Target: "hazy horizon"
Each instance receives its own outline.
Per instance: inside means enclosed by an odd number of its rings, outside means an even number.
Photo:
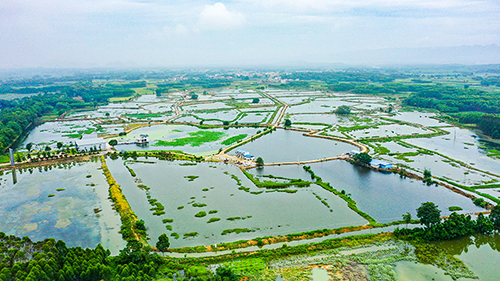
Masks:
[[[334,64],[338,63],[358,65],[403,64],[477,64],[500,63],[500,3],[495,0],[355,0],[348,1],[330,0],[293,0],[185,1],[178,3],[167,3],[157,0],[5,0],[0,3],[0,68],[37,68],[163,67],[291,65],[298,64]]]

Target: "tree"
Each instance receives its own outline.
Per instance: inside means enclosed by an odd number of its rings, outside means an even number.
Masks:
[[[260,102],[260,99],[258,98],[253,98],[252,101],[252,103],[256,104]]]
[[[45,149],[46,152],[49,152],[51,150],[50,146],[46,146]]]
[[[57,148],[60,150],[63,146],[63,142],[57,142]]]
[[[31,143],[28,143],[26,146],[26,148],[30,153],[33,146],[33,143],[29,142]]]
[[[335,110],[336,115],[337,114],[339,114],[344,115],[349,114],[351,113],[351,109],[347,105],[343,105],[339,107]]]
[[[136,221],[135,223],[135,227],[136,229],[145,231],[146,229],[145,223],[144,220],[141,219],[141,220]]]
[[[424,178],[431,178],[432,174],[430,170],[425,169],[423,174],[424,176]]]
[[[479,213],[479,214],[476,220],[476,231],[479,233],[484,234],[491,233],[494,229],[494,225],[490,218],[484,216],[483,213]]]
[[[118,144],[118,141],[115,139],[110,140],[108,143],[110,144],[108,145],[115,146]]]
[[[285,119],[285,123],[284,125],[285,127],[289,127],[293,124],[292,123],[290,119]]]
[[[168,248],[170,245],[168,236],[164,233],[162,233],[158,238],[158,240],[156,244],[156,248],[158,248],[158,250],[162,252],[166,252],[168,249]]]
[[[216,269],[216,276],[221,277],[221,280],[228,281],[234,281],[239,280],[239,278],[231,269],[231,268],[221,266]]]
[[[496,205],[491,211],[490,216],[490,220],[494,223],[495,227],[500,227],[500,204],[498,205]]]
[[[198,95],[193,92],[191,94],[191,99],[196,100],[198,99]]]
[[[402,215],[403,220],[406,224],[406,227],[408,227],[408,224],[411,223],[412,219],[412,215],[408,212],[405,212],[407,213]]]
[[[432,202],[426,202],[421,204],[421,205],[417,210],[417,216],[420,220],[421,224],[425,225],[428,228],[433,225],[440,223],[440,213],[441,211],[439,210],[437,205],[436,205]]]
[[[371,156],[367,153],[363,152],[364,153],[359,153],[352,156],[354,157],[352,157],[355,161],[356,162],[362,164],[369,164],[372,160]]]
[[[260,157],[259,156],[256,160],[256,163],[258,167],[262,167],[264,164],[264,160]]]

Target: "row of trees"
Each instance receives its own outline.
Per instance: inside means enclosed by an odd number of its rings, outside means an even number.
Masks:
[[[110,256],[110,252],[99,245],[93,249],[77,247],[69,247],[61,240],[47,239],[37,242],[32,242],[28,236],[21,238],[0,232],[0,281],[98,281],[102,280],[111,281],[145,281],[177,276],[177,280],[207,281],[235,281],[241,279],[231,269],[224,267],[217,268],[215,275],[211,275],[203,266],[188,263],[180,264],[168,258],[164,259],[139,242],[130,240],[118,256]],[[158,244],[160,250],[168,246],[168,238],[162,239],[161,235]],[[180,278],[182,271],[187,278]]]
[[[132,95],[134,91],[125,87],[115,86],[94,86],[84,83],[79,83],[74,85],[61,88],[59,94],[44,94],[8,102],[0,103],[0,154],[4,151],[21,135],[27,130],[28,126],[43,116],[48,115],[59,115],[69,110],[83,108],[90,106],[94,106],[100,103],[105,103],[112,97]]]
[[[417,227],[412,229],[404,228],[402,229],[398,228],[393,232],[397,236],[404,236],[410,238],[419,238],[428,241],[448,240],[477,233],[481,233],[485,234],[490,233],[496,228],[500,228],[500,204],[494,207],[489,217],[487,217],[480,213],[475,221],[469,215],[453,213],[447,218],[441,221],[440,211],[437,206],[432,202],[424,202],[417,210],[417,216],[424,228]],[[408,213],[402,216],[406,223],[411,222],[411,215]]]
[[[500,139],[500,116],[492,114],[488,114],[479,112],[468,112],[466,113],[459,113],[452,115],[456,117],[460,123],[469,124],[476,124],[477,128],[478,128],[485,134],[491,137],[496,139]]]

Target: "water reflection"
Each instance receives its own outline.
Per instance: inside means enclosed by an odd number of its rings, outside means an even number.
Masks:
[[[16,183],[17,185],[17,176],[16,169],[13,169],[12,172],[12,178],[14,186]]]
[[[468,253],[469,247],[473,245],[477,248],[479,248],[485,245],[489,245],[494,251],[500,252],[500,234],[496,232],[489,235],[479,234],[461,238],[449,241],[444,241],[436,242],[435,244],[442,248],[448,253],[455,256],[460,255],[464,253]]]

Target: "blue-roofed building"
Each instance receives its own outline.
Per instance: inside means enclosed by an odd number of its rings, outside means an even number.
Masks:
[[[240,149],[234,150],[237,157],[247,160],[254,160],[255,157],[248,152],[248,151]]]
[[[393,164],[391,163],[385,162],[377,159],[373,159],[370,163],[371,166],[374,167],[384,169],[389,169],[393,168]]]

